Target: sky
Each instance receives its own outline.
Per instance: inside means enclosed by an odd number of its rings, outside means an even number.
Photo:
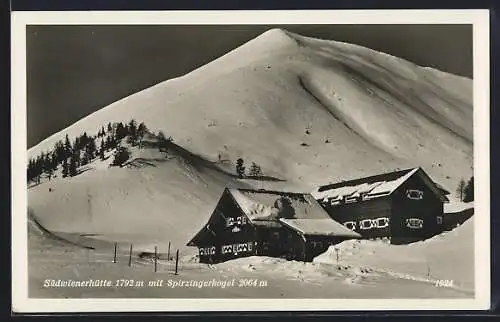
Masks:
[[[82,25],[27,26],[26,44],[27,48],[26,64],[27,72],[27,143],[29,148],[54,133],[63,129],[89,114],[122,98],[165,80],[183,75],[219,57],[271,28],[282,28],[306,36],[354,43],[409,60],[419,65],[432,67],[462,76],[472,77],[472,25],[280,25],[154,25],[145,26],[135,25]]]

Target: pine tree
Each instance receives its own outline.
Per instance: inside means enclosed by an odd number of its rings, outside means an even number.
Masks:
[[[69,175],[72,177],[76,175],[77,173],[77,169],[78,167],[77,162],[77,158],[80,158],[78,157],[77,157],[79,153],[77,150],[72,156],[70,159],[69,170]]]
[[[80,145],[78,149],[80,149],[84,147],[88,144],[89,138],[86,132],[85,131],[81,137],[80,141]]]
[[[158,143],[159,151],[161,152],[165,150],[167,146],[167,140],[164,133],[161,131],[159,131],[158,136]]]
[[[133,119],[129,122],[128,127],[128,132],[130,143],[134,146],[137,140],[137,128],[136,121]]]
[[[50,181],[53,175],[53,171],[52,168],[49,168],[47,171],[47,173],[49,181]]]
[[[56,157],[56,161],[58,164],[62,162],[65,156],[65,151],[64,144],[61,142],[63,141],[59,141],[55,143],[54,148],[54,153]]]
[[[474,200],[474,176],[472,176],[468,181],[464,189],[464,196],[463,201],[466,202],[470,202]]]
[[[118,142],[120,140],[127,136],[128,132],[128,129],[124,126],[122,122],[118,122],[116,128],[116,132],[115,137]]]
[[[83,166],[82,162],[80,150],[76,150],[72,156],[74,157],[75,163],[77,168],[81,166],[82,164]]]
[[[118,147],[116,153],[115,151],[114,158],[112,164],[113,165],[122,167],[124,163],[125,162],[129,159],[130,155],[130,153],[127,148],[123,147],[119,146],[121,147]]]
[[[100,160],[104,160],[105,158],[105,156],[104,151],[105,153],[104,139],[102,139],[101,142],[100,148],[99,150],[99,154]]]
[[[460,201],[464,201],[464,191],[466,184],[464,179],[462,177],[459,182],[456,190],[457,198],[459,198]]]
[[[236,167],[236,173],[238,174],[239,178],[243,178],[245,174],[245,170],[244,161],[242,158],[240,158],[237,160]]]
[[[111,135],[109,136],[108,137],[107,135],[106,140],[104,145],[106,150],[108,150],[112,148],[112,139]]]
[[[254,162],[252,162],[249,172],[250,176],[252,176],[256,177],[260,175],[260,167]]]
[[[33,172],[34,174],[34,160],[30,158],[28,163],[27,172],[27,178],[28,182],[30,182],[32,181],[34,177]]]
[[[110,134],[111,133],[113,129],[110,121],[107,126],[107,130]]]
[[[144,122],[141,122],[138,127],[137,132],[137,134],[139,142],[139,148],[142,148],[142,141],[144,137],[148,130]]]
[[[96,147],[95,140],[92,136],[91,138],[88,138],[88,142],[86,146],[85,145],[84,158],[86,159],[87,163],[91,162],[95,157],[96,151]]]
[[[63,177],[67,177],[69,174],[69,166],[67,160],[68,159],[64,159],[63,161],[62,168],[62,175]]]
[[[72,147],[70,142],[69,139],[68,135],[66,133],[64,148],[64,158],[66,159],[70,157],[72,153]]]

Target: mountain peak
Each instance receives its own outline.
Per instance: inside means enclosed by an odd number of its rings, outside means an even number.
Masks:
[[[257,37],[249,43],[259,42],[257,43],[264,43],[269,46],[270,45],[295,45],[297,44],[294,38],[290,34],[289,32],[283,29],[279,28],[274,28],[266,31]]]

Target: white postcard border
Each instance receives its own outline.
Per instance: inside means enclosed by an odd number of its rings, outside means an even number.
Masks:
[[[372,310],[461,310],[488,309],[490,305],[490,215],[489,126],[489,10],[303,10],[284,11],[130,11],[12,12],[11,70],[12,98],[11,109],[12,215],[12,311],[19,313],[44,312],[84,312],[211,311],[241,311]],[[26,25],[40,25],[119,24],[136,25],[175,24],[369,24],[473,24],[474,139],[475,211],[475,299],[470,299],[302,299],[108,299],[28,299],[27,238],[27,214],[26,168],[27,153],[26,98]]]

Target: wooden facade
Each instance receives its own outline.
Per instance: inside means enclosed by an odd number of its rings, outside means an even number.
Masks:
[[[245,189],[225,189],[206,225],[199,231],[187,245],[198,247],[199,261],[203,263],[215,263],[246,256],[266,256],[279,257],[304,261],[311,261],[316,256],[325,251],[330,245],[349,238],[359,238],[360,235],[346,228],[332,219],[310,194],[291,193],[272,191]],[[324,231],[313,227],[325,227],[330,230]],[[305,226],[311,231],[300,229]]]
[[[443,203],[448,201],[444,190],[433,182],[427,174],[420,168],[413,168],[325,186],[319,188],[312,193],[330,215],[334,219],[368,239],[386,237],[390,238],[392,243],[406,243],[428,238],[444,230],[443,215]]]

